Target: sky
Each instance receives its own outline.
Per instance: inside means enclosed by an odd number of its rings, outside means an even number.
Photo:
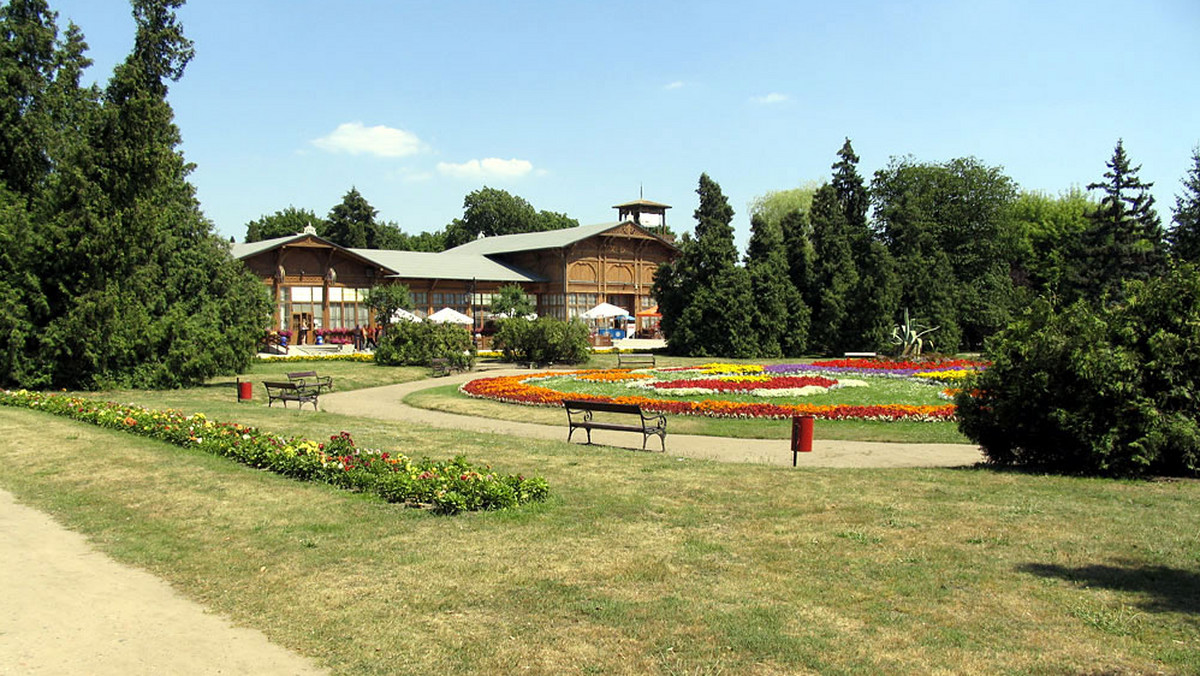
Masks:
[[[169,94],[201,207],[221,235],[243,240],[247,222],[293,205],[324,217],[353,186],[388,220],[410,233],[439,230],[462,213],[464,196],[486,185],[520,195],[540,210],[563,212],[585,225],[616,220],[614,205],[640,197],[672,205],[667,222],[678,233],[692,230],[700,173],[717,180],[734,210],[738,245],[744,249],[749,233],[749,204],[759,195],[828,179],[843,141],[850,137],[866,178],[903,155],[928,163],[969,156],[1005,170],[1023,189],[1057,193],[1101,180],[1118,138],[1152,189],[1166,224],[1200,136],[1200,3],[1196,0],[928,1],[583,1],[193,0],[177,13],[196,55]],[[83,29],[94,64],[84,79],[103,84],[132,48],[134,22],[124,0],[49,0],[51,8]]]

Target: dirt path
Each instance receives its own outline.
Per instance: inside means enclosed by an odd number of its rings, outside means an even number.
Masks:
[[[175,676],[230,674],[297,675],[326,674],[308,660],[269,642],[261,632],[236,626],[177,594],[164,582],[146,572],[116,562],[93,549],[81,535],[66,530],[43,513],[16,503],[12,495],[0,490],[0,674],[126,676],[171,674]]]
[[[420,423],[439,427],[466,429],[531,438],[566,440],[566,424],[552,426],[492,419],[416,408],[403,403],[403,398],[414,391],[469,381],[475,378],[530,373],[525,368],[470,373],[375,388],[322,395],[320,403],[322,410],[343,414]],[[813,452],[800,455],[798,465],[808,467],[865,467],[880,468],[964,466],[983,461],[979,447],[964,444],[910,443],[890,443],[826,440],[819,439],[819,430]],[[790,465],[792,461],[789,440],[734,439],[668,433],[667,453],[672,456],[732,462]],[[642,437],[639,433],[593,432],[593,442],[635,449],[641,449]],[[650,439],[649,448],[658,448],[658,439]],[[584,434],[577,431],[575,442]]]

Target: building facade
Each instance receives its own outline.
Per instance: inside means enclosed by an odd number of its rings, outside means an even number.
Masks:
[[[410,289],[418,316],[426,316],[446,306],[475,318],[477,330],[487,317],[493,294],[505,285],[516,284],[535,299],[538,314],[565,319],[578,316],[604,301],[635,314],[653,309],[652,286],[658,267],[679,255],[674,244],[638,222],[665,225],[665,205],[641,201],[616,207],[624,220],[560,230],[481,238],[439,253],[344,248],[317,236],[313,231],[276,239],[233,245],[231,252],[270,287],[275,308],[270,329],[291,332],[294,343],[312,343],[319,331],[348,330],[375,323],[364,302],[367,290],[379,284],[403,283]],[[645,331],[650,321],[638,317],[636,328]]]

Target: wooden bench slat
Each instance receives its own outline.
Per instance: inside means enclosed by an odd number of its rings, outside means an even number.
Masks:
[[[652,367],[656,365],[656,359],[654,355],[646,353],[623,353],[617,352],[618,369],[628,365],[648,365]]]
[[[658,436],[665,453],[666,417],[661,413],[644,413],[639,405],[586,400],[563,400],[562,404],[567,413],[569,430],[567,439],[569,443],[576,429],[583,429],[587,432],[588,444],[591,444],[591,430],[596,429],[619,431],[642,432],[644,451],[650,435]],[[603,421],[596,421],[592,419],[593,412],[599,412],[637,415],[640,419],[640,425],[618,423]]]

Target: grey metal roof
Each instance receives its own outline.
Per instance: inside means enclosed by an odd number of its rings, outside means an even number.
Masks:
[[[453,251],[435,253],[351,248],[347,250],[384,268],[393,272],[395,277],[422,279],[439,279],[517,282],[530,282],[545,281],[542,277],[496,261],[476,253],[460,253]]]
[[[303,232],[298,234],[248,243],[233,243],[230,248],[232,256],[237,259],[243,259],[272,249],[298,239],[309,236]]]
[[[561,248],[615,228],[623,222],[611,222],[549,231],[485,237],[471,241],[449,250],[449,252],[489,255],[503,253],[544,249]]]

